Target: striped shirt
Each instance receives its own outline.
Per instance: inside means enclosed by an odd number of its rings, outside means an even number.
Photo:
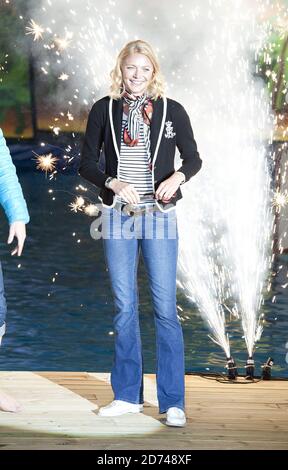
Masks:
[[[120,181],[133,184],[140,197],[140,201],[139,205],[146,203],[150,203],[155,202],[154,197],[154,190],[152,182],[152,174],[149,168],[150,160],[147,153],[144,140],[144,131],[143,127],[144,125],[143,120],[140,121],[139,140],[137,145],[133,147],[126,145],[123,140],[123,136],[124,128],[127,117],[123,111],[122,123],[119,171],[119,177]],[[118,195],[116,195],[116,201],[123,203],[127,202]]]

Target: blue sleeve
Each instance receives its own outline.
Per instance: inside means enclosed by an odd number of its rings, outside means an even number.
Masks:
[[[11,156],[1,129],[0,130],[0,203],[4,209],[6,215],[10,224],[16,221],[22,221],[26,223],[30,220],[27,207],[19,181],[16,173],[16,169],[13,163]]]

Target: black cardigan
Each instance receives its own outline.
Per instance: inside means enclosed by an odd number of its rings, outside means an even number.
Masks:
[[[181,167],[177,169],[184,173],[187,181],[201,169],[202,161],[199,156],[189,117],[183,106],[175,100],[164,97],[153,101],[153,111],[150,130],[151,145],[152,175],[155,192],[161,183],[175,172],[174,164],[176,145],[180,153],[180,157],[183,161]],[[113,101],[108,95],[95,102],[89,114],[84,141],[82,149],[79,173],[82,177],[91,182],[101,189],[98,197],[104,205],[112,207],[115,193],[111,189],[105,188],[105,181],[110,176],[117,177],[118,161],[120,152],[123,103],[123,98]],[[180,186],[168,204],[157,200],[160,209],[164,210],[175,206],[177,200],[182,198]],[[98,166],[100,155],[105,150],[105,164],[102,172]]]

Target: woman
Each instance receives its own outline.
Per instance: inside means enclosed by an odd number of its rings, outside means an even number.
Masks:
[[[23,196],[22,190],[18,180],[14,164],[13,163],[1,129],[0,130],[0,203],[4,209],[10,225],[9,234],[7,243],[11,244],[16,236],[18,243],[17,247],[12,250],[11,255],[16,255],[21,256],[26,236],[26,228],[25,224],[29,222],[29,216],[25,200]],[[6,308],[6,304],[1,263],[0,264],[0,346],[5,332]],[[13,398],[3,393],[0,393],[0,410],[14,412],[20,411],[21,407]]]
[[[114,328],[116,333],[114,362],[111,374],[111,383],[115,399],[107,406],[100,408],[99,416],[114,416],[126,413],[137,413],[143,411],[143,364],[138,312],[137,267],[141,249],[148,275],[154,310],[157,353],[157,393],[160,413],[167,413],[166,425],[185,426],[184,384],[185,374],[183,335],[176,308],[176,274],[178,247],[178,232],[175,205],[182,196],[180,186],[198,172],[202,165],[188,115],[182,105],[174,100],[165,97],[163,81],[155,54],[148,42],[136,40],[126,44],[120,52],[111,75],[112,83],[109,96],[105,96],[93,105],[88,118],[79,171],[80,175],[101,189],[99,197],[102,203],[103,245],[113,293],[115,307]],[[101,172],[97,164],[103,144],[105,152],[105,172]],[[175,172],[174,165],[176,144],[183,162],[182,166]]]

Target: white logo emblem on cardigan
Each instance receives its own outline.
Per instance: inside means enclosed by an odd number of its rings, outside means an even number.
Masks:
[[[165,123],[166,129],[165,138],[173,138],[176,134],[173,130],[172,121],[166,121]]]

